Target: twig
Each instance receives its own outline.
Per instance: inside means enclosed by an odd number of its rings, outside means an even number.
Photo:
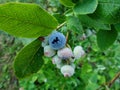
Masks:
[[[56,29],[57,31],[59,29],[67,23],[65,22],[63,22],[63,23],[59,25]]]
[[[117,73],[113,79],[108,83],[108,87],[110,88],[113,84],[120,76],[120,72],[118,73]]]
[[[114,83],[120,76],[120,72],[118,72],[115,76],[110,82],[103,84],[97,89],[95,90],[100,90],[101,88],[106,86],[106,85],[110,88]]]

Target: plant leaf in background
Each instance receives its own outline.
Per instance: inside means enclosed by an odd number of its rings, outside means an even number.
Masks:
[[[115,23],[120,22],[120,0],[99,0],[99,3],[97,8],[94,14],[90,16],[92,16],[92,19],[93,17],[96,21],[97,19],[103,21],[104,23],[111,24]]]
[[[117,31],[120,32],[120,23],[116,24],[114,26]]]
[[[96,9],[98,4],[98,0],[82,0],[77,4],[76,4],[74,8],[74,12],[77,14],[88,14],[93,13]]]
[[[44,36],[49,34],[52,30],[56,28],[58,24],[57,20],[52,16],[49,14],[44,10],[42,8],[35,4],[18,3],[8,3],[6,4],[0,4],[0,29],[1,29],[13,35],[23,37],[32,38],[36,38],[40,36]]]
[[[83,33],[83,28],[81,24],[81,23],[78,18],[73,16],[69,16],[68,18],[67,16],[67,25],[68,29],[73,30],[75,31],[73,32],[79,33]]]
[[[97,43],[100,49],[103,50],[107,49],[108,48],[113,44],[116,39],[118,34],[116,30],[112,27],[111,30],[99,30],[97,34]]]
[[[87,15],[79,15],[79,18],[82,24],[91,28],[93,28],[97,30],[101,30],[99,29],[106,30],[111,30],[111,29],[110,25],[103,24],[102,22],[98,21],[93,19]]]
[[[18,54],[15,59],[14,64],[14,69],[15,73],[18,78],[23,78],[37,72],[41,67],[42,66],[44,62],[42,58],[43,52],[43,48],[41,46],[41,41],[37,39],[35,40],[28,45],[23,48]]]
[[[74,6],[74,2],[73,4],[72,0],[59,0],[61,4],[62,4],[67,7],[73,7]]]

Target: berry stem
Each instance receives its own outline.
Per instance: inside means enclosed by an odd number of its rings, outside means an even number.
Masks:
[[[67,61],[67,65],[71,64],[70,63],[69,60],[65,60]]]
[[[71,47],[67,42],[68,42],[69,32],[67,32],[66,36],[66,45],[68,48],[72,48]]]
[[[66,37],[66,43],[67,45],[69,34],[69,32],[67,32]]]
[[[71,48],[69,44],[67,44],[65,45],[69,48]]]
[[[63,23],[59,25],[56,29],[57,31],[59,29],[67,23],[65,22],[63,22]]]

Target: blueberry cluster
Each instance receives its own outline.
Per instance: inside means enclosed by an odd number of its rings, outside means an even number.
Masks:
[[[68,47],[66,47],[66,37],[61,33],[56,31],[55,30],[52,34],[46,37],[45,38],[43,42],[42,43],[42,47],[44,47],[44,56],[49,57],[51,57],[52,61],[52,63],[56,65],[57,68],[60,69],[61,73],[65,76],[63,77],[71,77],[75,72],[75,67],[74,62],[77,58],[78,59],[85,54],[85,53],[82,47],[80,46],[76,46],[72,52],[72,49]]]

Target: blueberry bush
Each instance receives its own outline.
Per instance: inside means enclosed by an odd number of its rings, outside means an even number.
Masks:
[[[15,74],[19,81],[19,85],[20,89],[27,90],[120,90],[120,45],[119,47],[120,41],[120,37],[119,33],[120,29],[120,0],[11,0],[13,1],[0,0],[2,4],[0,4],[0,30],[1,30],[13,36],[17,37],[28,38],[31,42],[26,45],[18,52],[14,58],[13,65],[14,74]]]

